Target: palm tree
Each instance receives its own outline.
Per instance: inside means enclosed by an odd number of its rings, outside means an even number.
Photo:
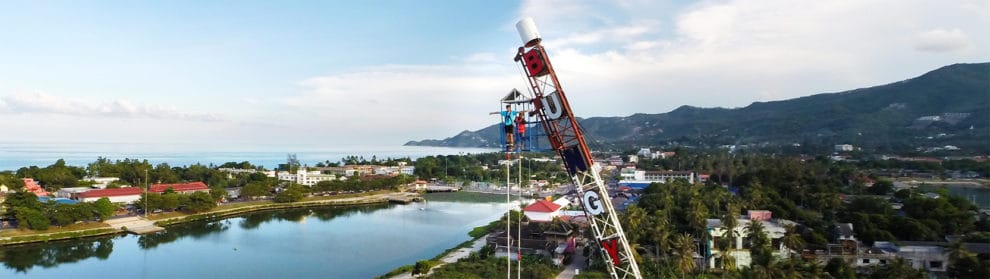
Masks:
[[[672,232],[667,215],[663,210],[659,210],[654,213],[652,220],[652,232],[651,236],[653,241],[655,242],[656,254],[659,258],[665,258],[670,248],[670,240]]]
[[[737,205],[731,203],[726,207],[728,208],[727,212],[723,215],[721,220],[722,226],[726,231],[724,237],[728,238],[732,240],[730,247],[730,249],[733,249],[735,245],[735,238],[739,237],[739,236],[735,229],[739,225],[738,222],[737,215],[739,210]]]
[[[800,253],[800,251],[804,246],[804,241],[796,231],[796,226],[793,224],[789,224],[785,226],[786,233],[782,240],[783,245],[788,248],[797,253]]]
[[[675,248],[678,252],[678,257],[676,261],[676,265],[682,276],[691,272],[695,267],[695,263],[693,258],[694,250],[694,239],[690,234],[684,233],[677,236],[674,242]]]
[[[963,246],[961,241],[955,241],[948,246],[949,250],[948,258],[950,262],[954,262],[965,257],[972,255],[972,253],[970,252]]]
[[[696,235],[700,238],[705,231],[706,223],[706,218],[708,215],[708,209],[700,200],[700,196],[696,196],[690,203],[690,210],[688,213],[688,217],[689,225]]]
[[[643,230],[639,228],[646,219],[647,215],[645,210],[635,205],[633,205],[627,208],[625,216],[625,226],[624,230],[630,243],[638,242],[640,234]]]
[[[771,262],[771,256],[770,241],[764,233],[764,227],[760,221],[756,220],[752,220],[748,226],[746,226],[747,233],[747,237],[750,243],[750,250],[752,257],[754,263],[766,266]]]

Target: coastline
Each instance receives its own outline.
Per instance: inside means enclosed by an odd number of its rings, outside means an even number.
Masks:
[[[286,209],[333,206],[351,206],[388,203],[394,201],[414,201],[423,199],[420,193],[413,193],[393,191],[379,191],[350,196],[310,197],[303,201],[288,203],[277,203],[270,201],[251,202],[247,204],[228,204],[227,208],[221,207],[208,212],[189,214],[174,212],[163,213],[152,215],[148,220],[153,221],[155,225],[165,227],[195,221],[221,219],[261,211],[270,211]],[[51,232],[37,231],[23,235],[0,237],[0,247],[4,247],[36,243],[44,243],[58,241],[123,234],[128,233],[120,228],[113,228],[105,222],[93,223],[82,229]],[[91,229],[92,224],[104,224],[101,226]]]
[[[990,180],[982,179],[953,180],[945,180],[906,179],[902,180],[896,180],[894,181],[914,186],[930,185],[937,186],[945,186],[950,185],[956,187],[979,188],[990,188]]]

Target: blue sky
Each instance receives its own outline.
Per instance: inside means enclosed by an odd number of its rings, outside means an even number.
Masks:
[[[623,116],[635,113],[662,113],[683,105],[707,107],[741,107],[755,101],[777,100],[875,85],[905,79],[951,63],[990,61],[990,1],[641,1],[619,1],[208,1],[0,1],[0,84],[0,127],[6,140],[85,141],[296,143],[340,145],[367,144],[400,144],[408,140],[446,137],[466,129],[477,129],[498,121],[486,113],[498,109],[498,98],[513,87],[523,88],[524,80],[511,58],[520,42],[513,25],[521,16],[533,17],[543,35],[552,60],[578,116]]]

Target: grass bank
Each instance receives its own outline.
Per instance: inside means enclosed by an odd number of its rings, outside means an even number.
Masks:
[[[122,234],[123,231],[109,227],[107,224],[100,222],[92,222],[90,223],[83,223],[60,227],[53,227],[45,231],[39,231],[23,229],[6,230],[0,231],[0,246],[17,245],[22,244],[63,240],[98,236]]]
[[[243,202],[231,204],[226,204],[207,212],[190,214],[179,212],[173,212],[157,214],[149,217],[148,219],[156,221],[155,224],[159,226],[166,226],[195,221],[222,219],[254,212],[301,208],[313,207],[336,206],[349,206],[388,203],[392,197],[414,195],[419,194],[387,191],[375,191],[377,192],[320,197],[307,197],[303,201],[288,203],[277,203],[270,201],[259,201]]]
[[[336,206],[347,206],[388,203],[392,198],[420,198],[420,194],[389,191],[377,191],[364,193],[329,196],[308,197],[301,201],[289,203],[275,203],[271,201],[258,201],[242,202],[222,205],[208,212],[190,214],[179,212],[168,212],[149,215],[148,219],[154,221],[157,226],[166,226],[203,220],[215,220],[254,212],[313,207]],[[126,233],[103,222],[89,222],[60,227],[53,227],[44,231],[39,231],[23,229],[10,229],[0,231],[0,246],[73,239]]]

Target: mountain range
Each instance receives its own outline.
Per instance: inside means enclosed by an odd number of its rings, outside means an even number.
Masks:
[[[595,117],[578,120],[592,149],[622,150],[643,147],[659,147],[683,146],[705,148],[722,147],[795,148],[805,152],[826,151],[839,144],[849,144],[865,151],[902,153],[915,152],[952,151],[969,154],[990,154],[990,63],[951,64],[910,79],[883,85],[834,93],[826,93],[786,100],[767,102],[756,102],[741,108],[705,108],[682,106],[668,113],[650,114],[639,113],[623,117]],[[454,136],[439,140],[410,141],[405,145],[461,147],[498,147],[500,143],[500,123],[473,131],[464,131]],[[540,126],[529,129],[543,131]]]

